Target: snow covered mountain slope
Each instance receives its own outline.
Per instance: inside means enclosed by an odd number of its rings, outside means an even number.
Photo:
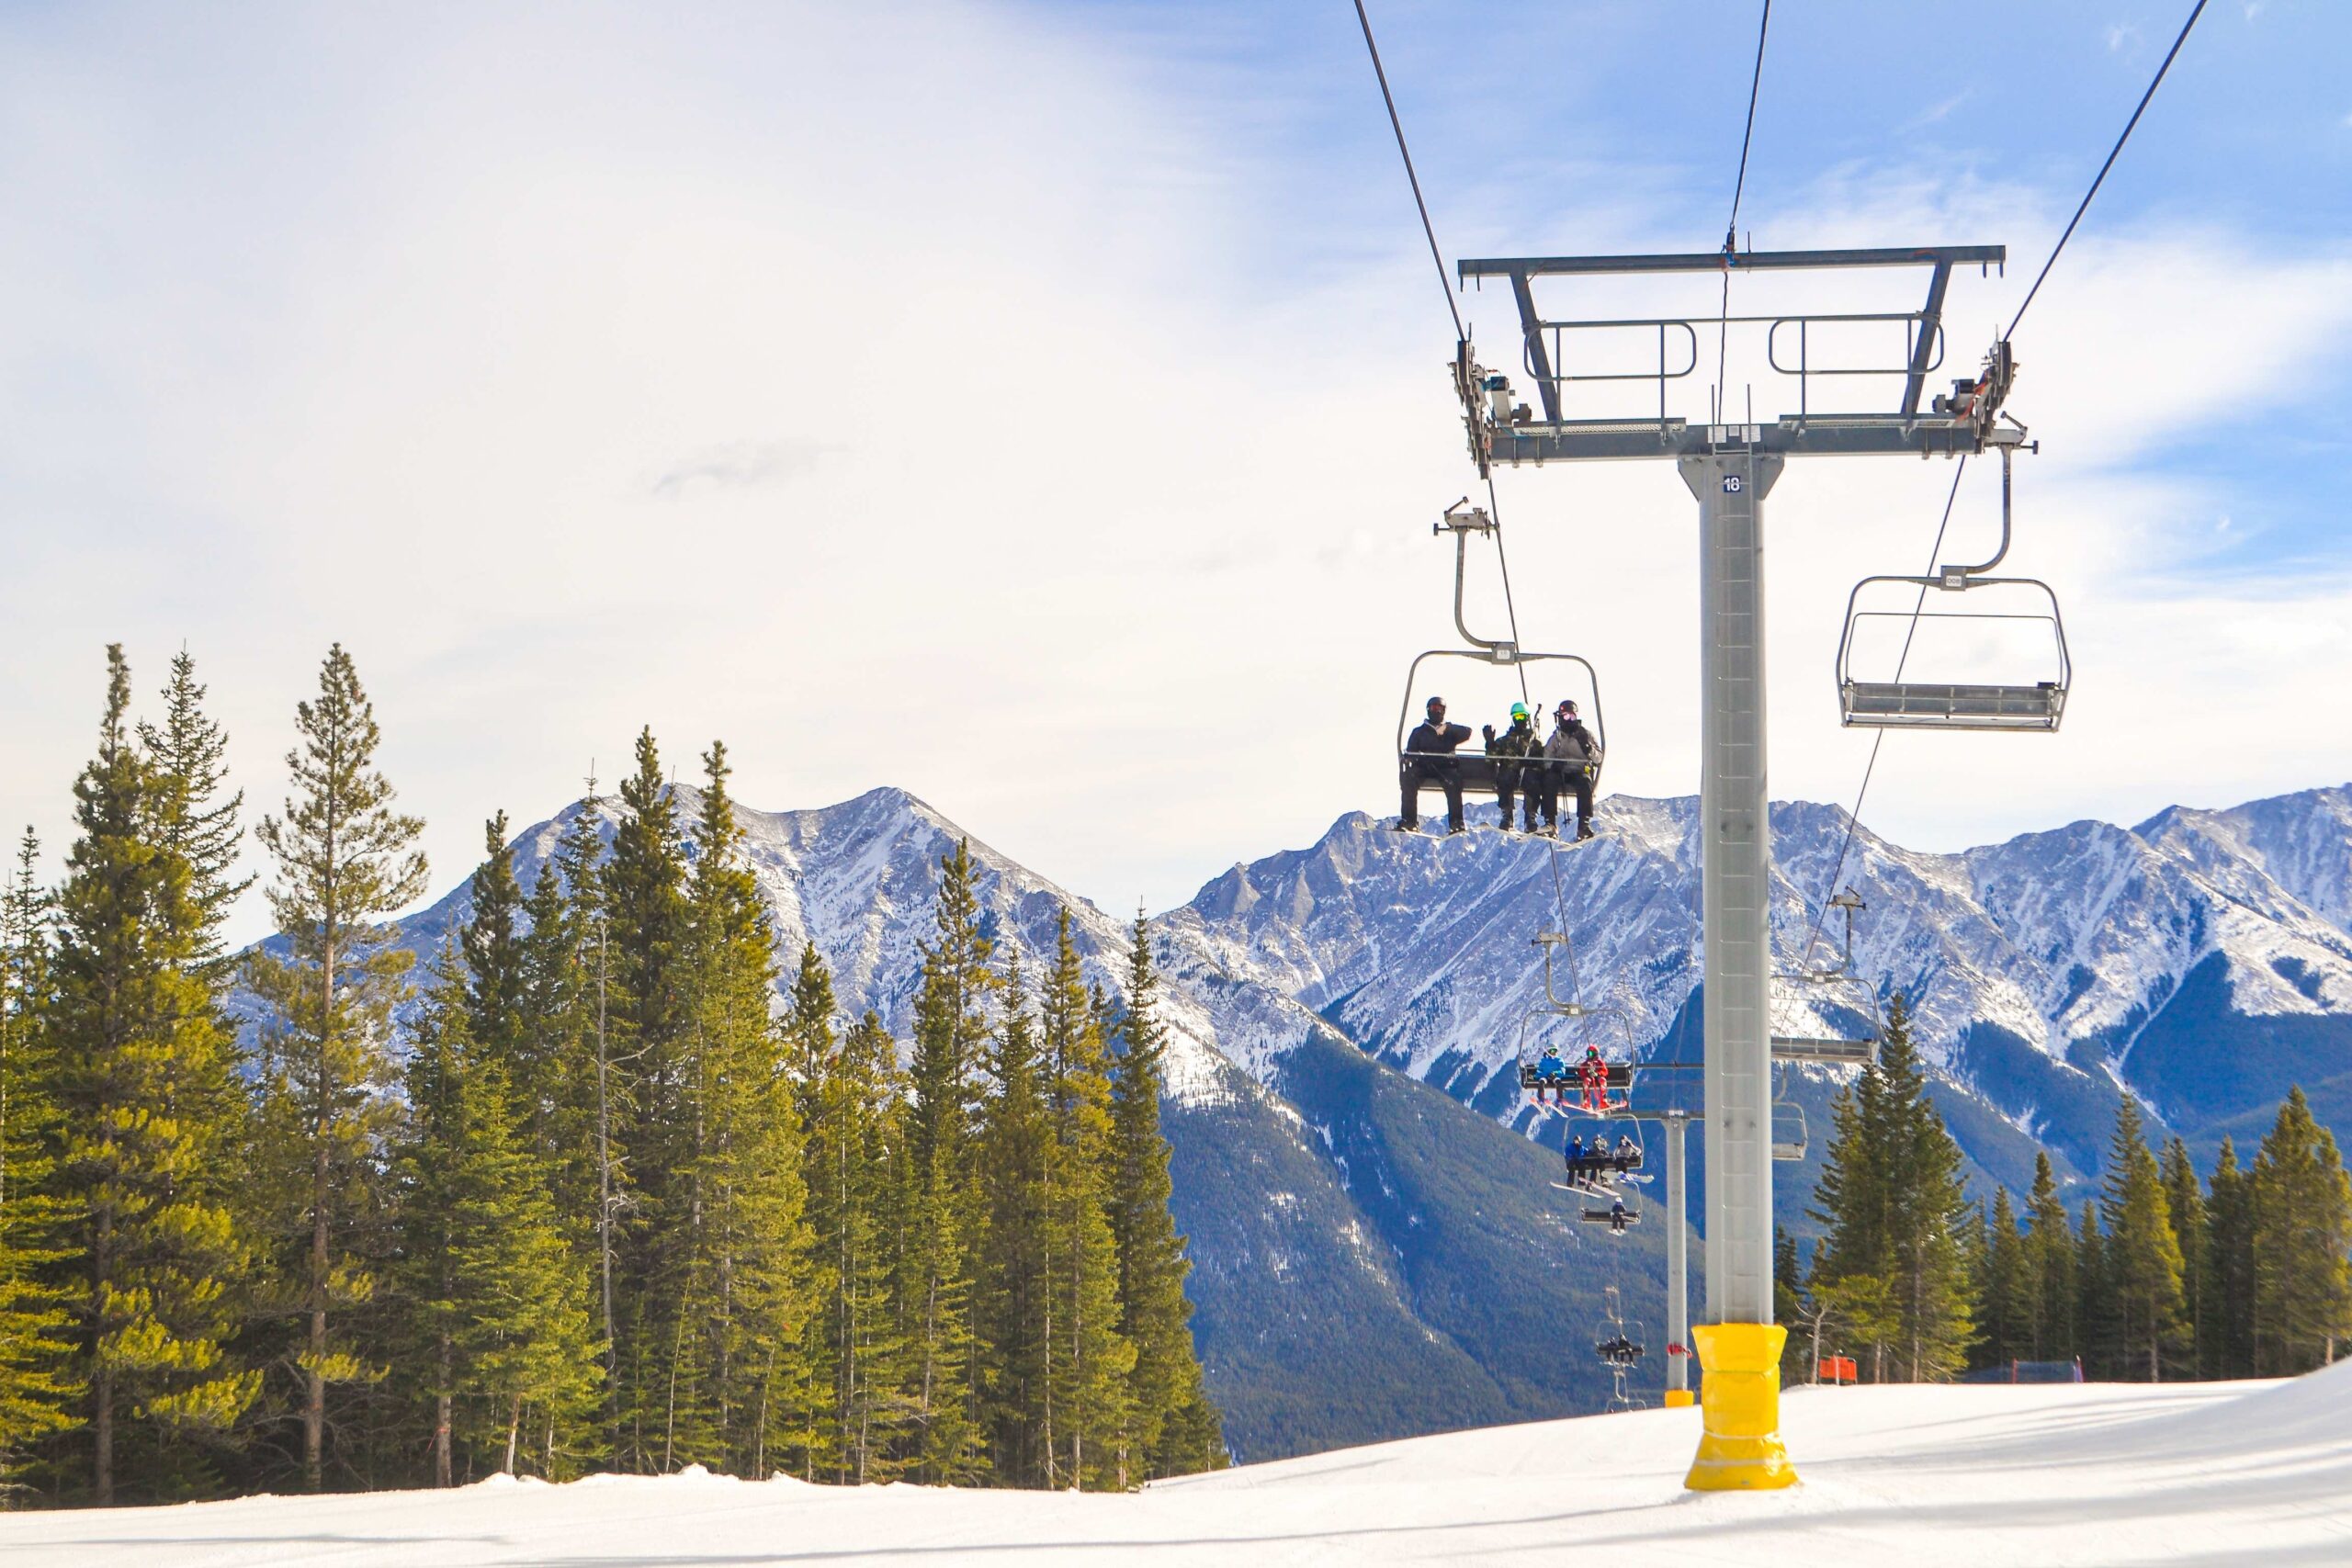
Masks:
[[[1858,928],[1853,967],[1884,997],[1902,990],[1917,1011],[1916,1034],[1959,1108],[1954,1119],[1981,1165],[2011,1180],[2032,1138],[2052,1145],[2086,1174],[2096,1168],[2119,1094],[2127,1089],[2188,1134],[2273,1106],[2290,1082],[2329,1083],[2352,1066],[2352,789],[2335,787],[2213,813],[2171,810],[2132,830],[2090,821],[1949,856],[1907,851],[1857,828],[1844,877],[1870,905]],[[1202,968],[1295,998],[1364,1048],[1495,1115],[1525,1117],[1508,1073],[1521,1023],[1544,996],[1544,971],[1530,940],[1540,929],[1566,929],[1581,999],[1608,1004],[1645,1056],[1679,1061],[1694,1055],[1699,933],[1693,799],[1604,801],[1599,840],[1557,855],[1546,843],[1481,829],[1453,840],[1396,834],[1362,814],[1341,818],[1316,846],[1234,867],[1167,919],[1172,942],[1197,953]],[[1773,807],[1775,932],[1785,964],[1799,966],[1849,823],[1836,807],[1792,802]],[[1266,1029],[1238,1059],[1265,1077],[1286,1043]],[[1801,1032],[1809,987],[1783,987],[1784,1029]],[[1812,953],[1815,964],[1834,959],[1839,927],[1833,919]]]
[[[1534,933],[1564,924],[1573,942],[1554,987],[1615,1010],[1626,1038],[1650,1060],[1696,1060],[1700,1008],[1694,801],[1608,799],[1598,840],[1568,852],[1484,829],[1456,839],[1403,835],[1360,813],[1341,817],[1315,845],[1236,866],[1155,922],[1170,1040],[1169,1118],[1180,1223],[1193,1239],[1197,1337],[1238,1452],[1253,1459],[1387,1436],[1595,1408],[1604,1391],[1594,1366],[1529,1359],[1527,1348],[1589,1327],[1603,1284],[1622,1282],[1630,1309],[1657,1322],[1663,1227],[1647,1225],[1617,1246],[1577,1224],[1538,1145],[1513,1072],[1520,1025],[1544,992]],[[2022,1187],[2044,1142],[2071,1175],[2095,1174],[2120,1094],[2128,1089],[2209,1155],[2220,1131],[2257,1135],[2290,1082],[2303,1082],[2341,1134],[2352,1129],[2352,789],[2336,787],[2216,812],[2168,811],[2132,829],[2088,821],[1955,855],[1920,854],[1856,829],[1846,874],[1870,904],[1856,935],[1855,971],[1913,998],[1939,1100],[1978,1179]],[[942,856],[967,834],[904,791],[881,789],[820,810],[738,813],[787,959],[808,940],[831,963],[844,1008],[872,1008],[904,1039]],[[1034,976],[1051,954],[1056,910],[1067,905],[1091,977],[1117,990],[1127,925],[982,843],[972,843],[987,920]],[[1849,823],[1838,808],[1797,802],[1774,807],[1776,934],[1794,966]],[[1781,1214],[1801,1235],[1837,1075],[1815,1069],[1791,1085],[1817,1131],[1807,1164],[1781,1168]],[[429,952],[468,907],[463,885],[408,926],[411,941]],[[577,807],[518,836],[518,869],[526,887]],[[1781,1019],[1786,1030],[1831,1030],[1857,1021],[1832,995]],[[1671,1099],[1691,1075],[1651,1074],[1645,1102]]]
[[[247,1499],[178,1506],[0,1515],[0,1555],[66,1568],[135,1562],[151,1568],[315,1563],[475,1568],[515,1564],[1043,1562],[1331,1564],[1527,1560],[1852,1568],[1914,1565],[2335,1563],[2352,1556],[2352,1364],[2287,1383],[1981,1387],[1908,1385],[1794,1392],[1782,1403],[1783,1431],[1804,1483],[1785,1493],[1693,1495],[1680,1487],[1698,1435],[1698,1410],[1651,1411],[1460,1432],[1165,1482],[1126,1496],[737,1481],[695,1472],[661,1478],[597,1477],[561,1486],[496,1480],[457,1490]]]
[[[1164,1121],[1173,1151],[1174,1214],[1191,1242],[1195,1338],[1237,1454],[1266,1458],[1390,1436],[1597,1409],[1608,1382],[1590,1358],[1528,1363],[1524,1345],[1555,1337],[1563,1315],[1582,1333],[1611,1281],[1657,1319],[1663,1289],[1662,1236],[1655,1227],[1616,1243],[1583,1234],[1575,1201],[1548,1185],[1557,1163],[1525,1138],[1364,1057],[1307,1006],[1261,982],[1221,976],[1192,948],[1164,931],[1157,953],[1170,973],[1161,1015],[1171,1032]],[[967,834],[903,791],[879,789],[830,808],[769,813],[738,807],[750,861],[776,920],[787,976],[804,940],[825,954],[844,1009],[874,1009],[903,1043],[910,1037],[922,942],[931,937],[940,863]],[[1057,910],[1067,906],[1090,978],[1116,993],[1124,975],[1129,927],[978,841],[970,841],[986,929],[1033,980],[1053,955]],[[469,909],[463,884],[405,927],[418,951],[432,952]],[[580,807],[516,837],[517,874],[528,888]],[[681,823],[700,807],[695,791],[678,787]]]

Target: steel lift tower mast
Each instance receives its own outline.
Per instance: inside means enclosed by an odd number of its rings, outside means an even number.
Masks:
[[[1498,464],[1671,458],[1700,505],[1702,775],[1706,1303],[1693,1337],[1702,1371],[1703,1436],[1685,1485],[1699,1490],[1781,1488],[1797,1479],[1778,1433],[1779,1360],[1786,1329],[1774,1326],[1770,1048],[1770,829],[1768,826],[1763,503],[1791,457],[1821,455],[1964,455],[2019,443],[2023,428],[1997,419],[2015,371],[2006,342],[1996,342],[1980,375],[1921,406],[1928,376],[1942,365],[1942,308],[1954,266],[2001,265],[2002,246],[1463,260],[1459,281],[1505,281],[1512,290],[1541,416],[1513,402],[1508,378],[1487,372],[1461,343],[1453,367],[1475,458],[1484,477]],[[1928,269],[1926,303],[1910,312],[1722,317],[1723,327],[1763,323],[1770,367],[1798,380],[1799,410],[1768,423],[1692,424],[1668,412],[1668,383],[1696,371],[1699,333],[1690,319],[1545,320],[1536,311],[1535,278],[1894,267]],[[1657,413],[1600,420],[1566,418],[1565,393],[1577,383],[1656,381]],[[1902,378],[1898,406],[1880,412],[1815,412],[1808,389],[1815,377],[1861,375]],[[1889,333],[1901,328],[1903,362],[1857,367],[1813,364],[1810,333]],[[1589,345],[1593,333],[1634,333],[1657,355],[1655,370],[1575,372],[1569,349]]]

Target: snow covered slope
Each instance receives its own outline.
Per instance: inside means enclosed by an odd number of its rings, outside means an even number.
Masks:
[[[2212,812],[2171,810],[2133,829],[2087,821],[1954,855],[1919,853],[1856,829],[1844,879],[1868,900],[1854,952],[1857,972],[1914,1001],[1917,1037],[1949,1088],[1975,1102],[1954,1118],[1973,1156],[2008,1180],[2036,1138],[2093,1171],[2121,1091],[2135,1093],[2168,1124],[2188,1133],[2273,1107],[2291,1082],[2320,1085],[2352,1072],[2352,785]],[[1557,892],[1547,846],[1483,829],[1453,840],[1396,834],[1363,814],[1341,818],[1316,846],[1236,866],[1168,919],[1170,935],[1204,969],[1296,998],[1366,1049],[1499,1117],[1522,1114],[1508,1072],[1520,1021],[1544,993],[1531,936],[1566,922],[1584,997],[1619,1009],[1644,1053],[1670,1059],[1694,1053],[1699,938],[1694,800],[1604,800],[1600,840],[1560,857]],[[1775,932],[1784,964],[1797,965],[1849,823],[1837,807],[1791,802],[1773,807]],[[1237,1059],[1265,1078],[1287,1044],[1276,1030],[1259,1029]],[[1833,956],[1838,927],[1832,922],[1815,961]]]
[[[738,1482],[697,1473],[655,1479],[595,1478],[564,1486],[494,1482],[451,1492],[255,1499],[157,1508],[0,1517],[0,1557],[56,1567],[225,1568],[333,1562],[340,1568],[449,1568],[497,1564],[1017,1563],[1338,1564],[1501,1560],[1861,1568],[2035,1564],[2311,1564],[2352,1562],[2352,1364],[2286,1383],[1877,1388],[1792,1393],[1783,1402],[1784,1433],[1805,1483],[1782,1494],[1693,1495],[1679,1489],[1697,1436],[1697,1411],[1657,1411],[1491,1428],[1363,1448],[1157,1484],[1137,1495],[1092,1495]]]

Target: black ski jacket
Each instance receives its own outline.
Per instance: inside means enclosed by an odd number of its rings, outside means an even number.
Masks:
[[[1450,724],[1435,727],[1425,721],[1409,734],[1406,747],[1407,752],[1450,755],[1470,737],[1472,732],[1466,725]]]
[[[1532,725],[1514,724],[1510,729],[1488,739],[1487,748],[1487,755],[1494,757],[1525,757],[1538,754],[1542,750],[1542,742]]]

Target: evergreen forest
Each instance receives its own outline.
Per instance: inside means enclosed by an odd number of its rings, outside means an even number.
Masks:
[[[283,1491],[456,1485],[490,1475],[710,1471],[808,1479],[1115,1490],[1227,1462],[1189,1329],[1186,1246],[1170,1216],[1157,982],[1141,918],[1117,995],[1086,980],[1065,911],[1051,966],[1028,976],[986,935],[967,851],[943,859],[911,1041],[841,1010],[819,953],[783,953],[739,840],[723,744],[706,751],[690,820],[648,730],[614,800],[594,795],[529,886],[517,877],[503,814],[488,821],[467,918],[437,951],[412,953],[395,918],[425,890],[421,829],[379,767],[381,734],[356,667],[337,645],[299,709],[283,807],[252,822],[277,938],[233,954],[222,928],[241,894],[245,800],[227,786],[227,741],[186,653],[174,661],[153,720],[135,717],[131,671],[111,647],[95,754],[74,784],[74,835],[58,884],[44,886],[28,830],[0,899],[0,1481],[11,1504],[119,1504]]]
[[[1901,996],[1889,1010],[1879,1058],[1834,1103],[1831,1145],[1809,1213],[1825,1227],[1808,1264],[1785,1231],[1779,1236],[1776,1318],[1789,1327],[1783,1378],[1813,1381],[1825,1356],[1850,1357],[1860,1382],[1945,1381],[1973,1371],[1998,1374],[2018,1362],[2075,1363],[2087,1380],[2151,1381],[2292,1376],[2332,1362],[2352,1341],[2352,1187],[2332,1133],[2316,1122],[2301,1089],[2291,1090],[2248,1164],[2224,1137],[2203,1179],[2186,1143],[2176,1135],[2152,1150],[2137,1101],[2121,1096],[2099,1191],[2071,1214],[2045,1153],[2021,1201],[2003,1188],[1981,1203],[1962,1190],[1961,1153],[1931,1100]]]

